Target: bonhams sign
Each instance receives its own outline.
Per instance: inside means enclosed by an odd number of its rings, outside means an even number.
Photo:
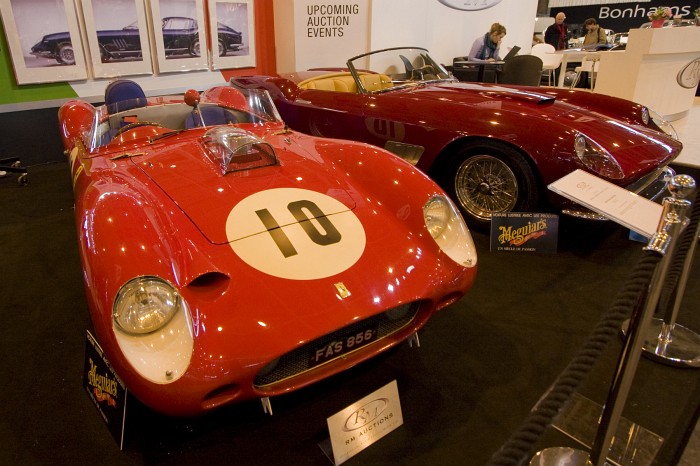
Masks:
[[[660,5],[671,7],[674,15],[679,15],[686,19],[694,19],[693,10],[698,7],[698,0],[665,0],[659,3],[651,2],[638,2],[603,4],[603,3],[582,6],[554,8],[550,10],[552,16],[562,10],[566,15],[566,22],[571,25],[582,24],[588,18],[596,18],[602,27],[617,32],[624,32],[634,28],[638,28],[643,24],[649,22],[648,13]]]

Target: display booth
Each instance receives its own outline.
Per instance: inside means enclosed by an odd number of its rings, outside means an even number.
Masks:
[[[656,28],[634,29],[630,31],[625,51],[612,51],[600,54],[600,66],[597,78],[595,92],[624,98],[647,106],[671,121],[685,117],[692,105],[700,77],[700,27],[680,27],[678,28]]]

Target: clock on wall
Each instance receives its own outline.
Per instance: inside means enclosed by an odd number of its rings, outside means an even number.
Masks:
[[[439,0],[439,2],[451,8],[468,11],[473,11],[485,9],[489,8],[498,4],[502,0]]]

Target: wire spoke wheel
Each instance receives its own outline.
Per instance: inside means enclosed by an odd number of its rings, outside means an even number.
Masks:
[[[470,157],[459,168],[454,179],[455,187],[455,192],[459,202],[472,216],[485,220],[490,220],[494,212],[507,212],[513,210],[518,200],[518,183],[515,173],[502,160],[486,155]]]

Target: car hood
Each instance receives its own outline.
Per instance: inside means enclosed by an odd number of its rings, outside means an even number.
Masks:
[[[215,244],[222,244],[269,230],[261,221],[254,221],[245,226],[236,228],[235,233],[223,229],[236,205],[253,194],[278,189],[298,189],[316,192],[338,201],[324,204],[322,212],[327,216],[355,209],[355,203],[343,184],[338,180],[330,165],[314,159],[301,148],[293,143],[282,151],[276,150],[281,164],[236,172],[232,172],[224,175],[216,164],[212,162],[203,146],[197,140],[166,145],[132,160],[192,221],[208,240]],[[281,147],[282,141],[272,141],[276,136],[266,138],[276,147]],[[278,226],[283,227],[290,223],[283,223]]]
[[[543,124],[557,126],[562,134],[568,133],[572,138],[578,132],[583,134],[600,145],[618,160],[625,174],[625,178],[636,175],[660,164],[667,163],[680,153],[683,144],[669,136],[641,126],[632,125],[580,107],[556,100],[554,96],[533,90],[512,88],[489,84],[444,82],[429,86],[419,86],[408,91],[416,99],[441,101],[440,107],[444,109],[445,102],[450,102],[454,105],[469,105],[470,112],[449,112],[457,116],[453,119],[453,124],[465,127],[459,119],[460,114],[466,119],[490,120],[494,118],[494,112],[508,124],[507,114],[512,114],[516,118],[527,118],[541,120]],[[398,93],[396,98],[406,98]],[[573,150],[567,146],[566,150]]]

